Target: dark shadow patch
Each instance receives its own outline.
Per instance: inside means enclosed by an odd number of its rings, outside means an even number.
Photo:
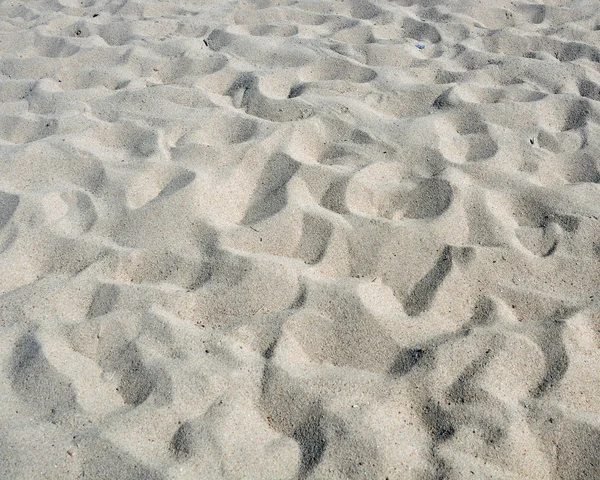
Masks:
[[[351,13],[352,17],[363,20],[370,20],[384,13],[382,9],[371,3],[366,1],[364,2],[355,2],[351,9]]]
[[[320,404],[314,407],[306,420],[293,432],[292,438],[299,443],[301,454],[301,459],[299,473],[299,478],[304,480],[314,470],[319,463],[326,449],[327,443],[321,424],[324,417],[324,413]]]
[[[249,97],[252,92],[258,92],[258,78],[253,73],[244,73],[238,77],[227,91],[226,94],[232,98],[232,103],[235,108],[247,107],[249,101]]]
[[[312,265],[321,261],[327,250],[333,229],[328,220],[313,214],[305,213],[303,216],[303,224],[302,235],[300,244],[299,255],[307,264]]]
[[[426,350],[419,348],[412,348],[410,349],[403,349],[398,355],[389,371],[390,374],[394,376],[402,376],[408,374],[411,370],[424,361],[428,353]]]
[[[269,346],[263,353],[263,358],[266,360],[270,360],[273,356],[278,343],[278,340],[274,340]]]
[[[556,452],[557,478],[564,479],[596,479],[600,478],[600,431],[591,425],[563,420],[559,428],[557,428],[558,437],[553,445]],[[554,435],[548,438],[555,438]]]
[[[119,394],[121,395],[125,404],[137,406],[142,404],[150,395],[156,387],[155,375],[149,370],[145,366],[135,345],[131,343],[123,350],[121,357],[121,366],[119,370],[121,377],[118,389]]]
[[[592,251],[596,258],[600,261],[600,242],[595,242],[592,246]]]
[[[580,151],[569,160],[569,168],[566,172],[566,177],[570,183],[600,183],[600,164],[598,164],[596,155]],[[585,138],[587,138],[587,133],[583,132]],[[587,143],[587,139],[583,141]]]
[[[483,297],[478,300],[474,308],[473,314],[470,319],[467,325],[478,326],[488,326],[496,322],[496,308],[493,301],[487,297]]]
[[[555,253],[556,249],[558,245],[558,240],[554,240],[553,244],[552,245],[546,252],[542,254],[542,257],[548,257]]]
[[[112,310],[117,303],[119,298],[119,286],[112,284],[102,284],[97,288],[88,311],[87,316],[89,318],[99,317],[106,314]]]
[[[194,454],[194,430],[192,424],[189,422],[183,422],[173,436],[169,445],[169,450],[178,461],[186,461]]]
[[[194,181],[196,177],[195,173],[191,171],[186,171],[177,176],[170,181],[163,189],[159,194],[159,196],[167,196],[171,195],[179,190],[184,188]]]
[[[579,220],[577,217],[569,215],[556,215],[554,219],[565,231],[571,233],[578,229],[579,225]]]
[[[0,229],[2,229],[8,222],[13,215],[16,210],[18,206],[20,201],[19,196],[0,191]]]
[[[570,62],[582,58],[587,59],[593,62],[600,62],[600,53],[598,49],[585,43],[571,41],[569,42],[560,42],[557,48],[558,52],[554,52],[557,59],[562,62]]]
[[[256,269],[256,265],[249,259],[240,255],[231,252],[223,251],[218,251],[213,255],[211,264],[213,265],[212,278],[218,291],[224,291],[235,286],[239,285]]]
[[[348,214],[349,210],[346,206],[346,192],[348,184],[348,179],[346,178],[333,181],[321,199],[320,203],[323,207],[341,215]]]
[[[562,336],[565,325],[565,320],[569,318],[577,312],[578,308],[568,307],[561,307],[548,318],[543,323],[537,333],[537,340],[546,360],[546,373],[537,388],[533,393],[534,397],[539,398],[557,385],[564,376],[569,366],[569,360]]]
[[[438,216],[446,210],[451,204],[453,197],[453,191],[451,186],[448,181],[436,178],[429,178],[420,182],[418,186],[412,193],[405,211],[405,218],[418,219],[430,218]]]
[[[272,156],[264,167],[262,174],[250,205],[241,223],[245,225],[250,225],[257,222],[274,215],[281,211],[287,204],[287,193],[286,188],[287,184],[297,171],[299,167],[299,163],[286,154],[279,153]]]
[[[453,247],[452,252],[453,260],[456,261],[457,265],[467,266],[475,259],[476,255],[476,250],[472,247]]]
[[[308,86],[304,83],[300,83],[291,87],[288,97],[289,99],[296,98],[303,94]]]
[[[452,107],[455,104],[451,101],[450,96],[453,91],[453,87],[445,91],[436,98],[433,103],[432,106],[437,109],[444,109]]]
[[[195,277],[192,283],[188,285],[187,289],[191,291],[196,290],[200,288],[212,279],[214,272],[214,266],[212,262],[207,262],[202,263],[196,268]]]
[[[358,144],[365,145],[373,143],[373,140],[371,136],[367,133],[359,129],[355,129],[352,133],[350,139],[351,142]]]
[[[404,21],[402,26],[406,37],[414,39],[418,41],[427,41],[433,43],[439,43],[442,39],[440,33],[433,25],[408,17]]]
[[[600,85],[597,84],[586,79],[580,79],[578,86],[579,94],[584,97],[586,97],[596,101],[600,101]]]
[[[266,395],[270,393],[271,380],[275,373],[275,367],[273,367],[269,361],[274,354],[277,344],[277,340],[276,340],[263,352],[263,356],[266,360],[261,379],[261,398],[264,399]]]
[[[474,378],[483,370],[495,353],[493,348],[489,348],[486,352],[474,360],[453,383],[448,390],[447,395],[449,402],[456,404],[465,404],[477,401],[479,395],[483,394],[481,390],[474,385]]]
[[[576,231],[579,227],[580,221],[578,217],[571,215],[564,215],[556,213],[548,206],[538,201],[531,199],[523,199],[522,207],[524,213],[522,217],[525,221],[524,225],[529,226],[546,229],[553,222],[557,224],[568,233]]]
[[[405,299],[403,304],[405,312],[410,316],[417,316],[429,308],[434,298],[437,291],[452,268],[452,247],[446,246],[438,260],[432,269],[418,282],[410,293]]]
[[[0,239],[0,254],[1,254],[8,250],[9,247],[14,244],[14,243],[18,237],[19,231],[18,227],[14,226],[7,233],[1,241]]]
[[[300,289],[297,296],[294,300],[290,306],[290,309],[298,309],[302,308],[305,304],[308,296],[308,293],[307,288],[305,284],[301,284]]]
[[[450,414],[445,411],[441,406],[431,401],[425,405],[422,411],[422,417],[429,430],[435,444],[444,442],[452,438],[456,432]]]
[[[572,106],[571,105],[568,109],[566,117],[562,126],[561,131],[565,131],[577,129],[582,127],[586,125],[589,114],[589,107],[583,102],[580,103]]]
[[[258,130],[258,122],[252,119],[248,119],[241,117],[234,117],[228,120],[228,126],[227,131],[220,131],[219,134],[223,136],[223,140],[227,143],[232,144],[240,144],[248,141],[254,138]]]
[[[507,430],[503,428],[496,426],[489,425],[483,429],[483,436],[484,440],[488,445],[492,446],[497,445],[508,437]]]
[[[214,51],[218,51],[227,46],[232,42],[234,37],[230,34],[220,29],[214,29],[204,41],[205,45],[207,45],[210,49]]]
[[[13,351],[9,375],[12,387],[26,402],[33,404],[37,407],[37,412],[55,424],[60,418],[73,413],[77,407],[76,394],[67,378],[54,368],[47,360],[38,341],[32,333],[27,333],[18,340]]]

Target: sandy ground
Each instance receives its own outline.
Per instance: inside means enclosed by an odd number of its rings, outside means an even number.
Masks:
[[[598,0],[509,1],[505,0],[270,0],[215,2],[196,0],[0,0],[0,475],[3,479],[598,479],[600,472],[600,7]]]

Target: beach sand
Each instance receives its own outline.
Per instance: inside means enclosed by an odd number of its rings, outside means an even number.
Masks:
[[[3,0],[0,9],[0,478],[11,479],[596,479],[600,474],[600,7],[598,0],[509,1],[505,0],[257,0],[253,1],[149,0]]]

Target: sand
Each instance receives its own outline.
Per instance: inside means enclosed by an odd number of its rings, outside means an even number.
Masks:
[[[506,0],[258,0],[254,1],[150,0],[4,0],[0,6],[0,479],[594,479],[600,476],[600,7],[597,0],[510,1]]]

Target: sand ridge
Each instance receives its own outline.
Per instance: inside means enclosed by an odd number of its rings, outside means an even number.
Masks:
[[[160,1],[156,0],[6,0],[0,3],[0,476],[4,478],[259,479],[579,479],[600,477],[599,375],[600,355],[600,20],[597,1],[351,0]]]

